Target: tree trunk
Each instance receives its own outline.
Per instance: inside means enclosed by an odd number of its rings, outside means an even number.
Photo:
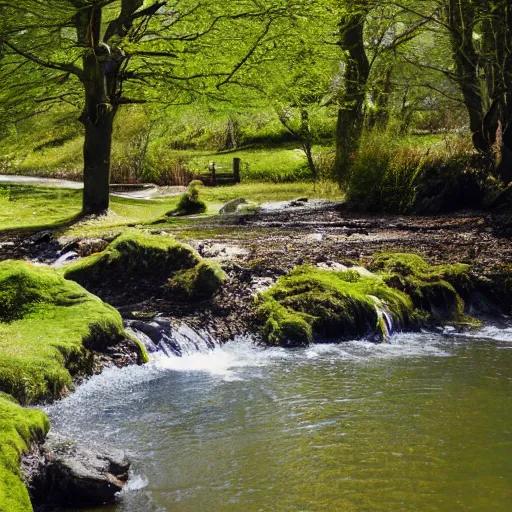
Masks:
[[[313,135],[311,129],[309,117],[309,113],[306,108],[301,108],[301,120],[300,131],[301,145],[307,159],[308,165],[312,175],[315,184],[318,178],[316,164],[315,164],[312,152],[313,139]]]
[[[367,84],[370,68],[364,45],[364,26],[366,18],[366,13],[360,11],[355,14],[349,14],[340,22],[340,37],[339,46],[346,57],[344,83],[344,89],[339,98],[340,104],[338,115],[336,133],[336,145],[335,168],[336,175],[340,183],[345,182],[349,175],[355,155],[359,148],[364,124],[364,109]]]
[[[113,116],[113,112],[107,112],[98,119],[96,123],[85,121],[85,137],[83,153],[84,159],[84,176],[83,209],[83,214],[96,214],[105,212],[109,207],[110,164],[112,139]]]
[[[83,205],[82,214],[99,214],[108,210],[109,203],[110,164],[112,140],[112,130],[116,109],[112,104],[108,89],[106,70],[109,64],[110,50],[107,46],[101,44],[102,8],[92,6],[80,11],[75,18],[78,39],[81,44],[89,48],[83,57],[83,69],[84,73],[82,81],[85,95],[84,109],[80,118],[85,130],[85,136],[83,152],[84,162],[84,178]]]
[[[503,1],[500,20],[502,21],[503,33],[499,43],[506,49],[506,55],[503,56],[503,87],[504,89],[501,122],[503,130],[501,146],[500,162],[496,170],[496,175],[507,185],[512,182],[512,5]]]
[[[492,149],[492,141],[489,141],[483,131],[484,111],[484,101],[479,74],[479,61],[478,54],[475,48],[473,38],[473,31],[476,24],[477,15],[474,4],[466,1],[448,0],[445,5],[445,16],[449,27],[453,58],[455,66],[455,79],[462,94],[464,103],[468,113],[470,129],[475,149],[483,153],[489,153]]]

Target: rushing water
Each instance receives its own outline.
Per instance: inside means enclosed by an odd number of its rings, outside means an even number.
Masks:
[[[299,350],[263,349],[241,338],[213,351],[191,353],[181,358],[158,355],[153,363],[143,367],[109,370],[80,387],[74,395],[48,408],[55,429],[79,440],[104,442],[127,449],[133,461],[133,476],[118,505],[105,509],[109,512],[298,511],[511,511],[512,498],[512,329],[487,329],[471,337],[426,334],[394,335],[388,344],[376,345],[363,342],[316,346]]]

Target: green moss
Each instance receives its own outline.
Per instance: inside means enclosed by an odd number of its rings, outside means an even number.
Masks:
[[[169,286],[172,291],[183,295],[192,300],[211,298],[218,290],[227,277],[218,264],[206,261],[202,261],[193,268],[180,271],[177,272],[169,282]]]
[[[377,256],[369,268],[380,274],[388,285],[401,290],[411,297],[416,308],[427,312],[429,320],[444,321],[458,321],[465,322],[470,319],[464,314],[465,303],[463,299],[470,295],[475,286],[475,280],[471,274],[470,266],[464,264],[442,265],[432,266],[419,256],[414,254],[396,253],[385,253]]]
[[[20,457],[23,452],[29,449],[32,442],[43,437],[49,431],[49,422],[43,411],[22,409],[13,399],[7,395],[0,393],[0,512],[31,512],[32,508],[27,490],[20,476],[19,463]]]
[[[200,261],[200,257],[194,249],[167,236],[152,235],[136,230],[128,230],[115,240],[102,252],[74,262],[64,268],[64,278],[76,281],[82,284],[122,279],[126,274],[135,273],[139,276],[157,275],[169,276],[171,272],[181,269],[193,267]]]
[[[386,285],[382,279],[376,276],[363,276],[353,271],[330,271],[307,267],[298,267],[287,275],[279,279],[275,286],[258,297],[259,306],[258,313],[262,326],[262,332],[266,341],[275,345],[305,344],[313,340],[326,338],[349,339],[371,335],[384,339],[387,335],[387,328],[381,313],[383,309],[389,314],[397,326],[404,326],[409,323],[413,308],[410,298],[405,294]]]
[[[199,187],[203,184],[198,180],[194,180],[189,184],[188,191],[181,196],[175,209],[167,213],[168,216],[181,216],[197,214],[206,212],[207,208],[206,203],[199,198]]]
[[[0,286],[2,303],[7,305],[0,310],[0,390],[11,394],[22,403],[33,403],[40,400],[57,398],[66,388],[72,386],[72,374],[92,371],[92,350],[103,349],[124,337],[122,319],[116,310],[85,290],[76,283],[64,279],[52,269],[19,261],[0,262]]]
[[[313,331],[311,325],[313,319],[307,315],[288,309],[268,295],[263,301],[258,310],[259,315],[264,321],[262,329],[262,334],[267,344],[273,346],[308,346],[313,340]]]

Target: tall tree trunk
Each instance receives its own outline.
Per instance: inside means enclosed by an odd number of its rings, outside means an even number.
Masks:
[[[393,69],[392,65],[388,65],[383,74],[379,79],[375,81],[374,89],[372,94],[373,110],[367,121],[367,126],[371,129],[376,127],[385,130],[389,122],[390,114],[389,102],[392,91],[392,79]]]
[[[492,143],[483,132],[484,108],[484,101],[479,74],[479,57],[474,45],[473,36],[477,15],[474,3],[463,0],[447,0],[445,6],[445,15],[447,23],[450,28],[450,37],[455,68],[455,79],[462,94],[464,103],[468,113],[470,129],[475,149],[483,153],[489,153],[492,149]]]
[[[504,88],[501,122],[503,130],[501,144],[500,162],[496,170],[496,175],[507,185],[512,182],[512,5],[505,0],[502,0],[501,4],[502,8],[500,20],[502,20],[503,32],[500,38],[500,43],[507,53],[503,56],[503,90]]]
[[[366,92],[366,88],[370,70],[369,62],[365,51],[363,35],[366,13],[360,10],[354,14],[349,14],[340,21],[340,35],[339,46],[345,56],[345,66],[344,87],[339,99],[340,105],[338,113],[336,132],[336,144],[335,171],[339,182],[343,183],[348,178],[355,155],[359,148],[364,124],[364,111]]]
[[[98,214],[106,211],[109,207],[110,163],[111,158],[112,132],[114,116],[113,112],[105,111],[97,118],[95,123],[89,120],[84,122],[85,130],[85,136],[83,152],[84,160],[84,180],[83,203],[82,210],[84,214]]]
[[[311,129],[309,117],[309,113],[306,108],[301,108],[300,112],[301,116],[301,123],[299,132],[301,141],[301,145],[307,159],[308,165],[312,175],[314,183],[316,183],[318,176],[317,169],[316,165],[314,161],[312,149],[313,143],[313,135]]]
[[[88,48],[83,57],[83,76],[82,80],[85,96],[84,109],[80,118],[85,130],[85,136],[83,152],[84,162],[84,185],[82,213],[87,214],[99,214],[108,210],[109,202],[110,167],[113,125],[116,109],[112,104],[108,89],[106,71],[109,60],[110,49],[106,45],[101,43],[102,7],[90,6],[79,11],[75,19],[77,34],[79,43]]]

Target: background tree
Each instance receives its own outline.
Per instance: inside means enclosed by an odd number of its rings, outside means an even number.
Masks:
[[[246,0],[225,4],[210,0],[198,3],[188,0],[169,1],[119,0],[49,0],[43,3],[37,0],[27,0],[20,5],[9,3],[2,4],[4,12],[1,40],[4,57],[1,66],[19,80],[19,69],[27,65],[41,69],[36,86],[50,93],[45,99],[49,101],[63,101],[78,94],[82,110],[80,120],[84,127],[84,180],[83,213],[101,213],[109,206],[109,180],[113,122],[121,105],[146,102],[156,98],[165,103],[189,101],[200,92],[214,94],[215,87],[229,82],[251,57],[257,45],[266,37],[275,18],[282,10],[280,3]],[[54,86],[65,84],[65,93]]]

